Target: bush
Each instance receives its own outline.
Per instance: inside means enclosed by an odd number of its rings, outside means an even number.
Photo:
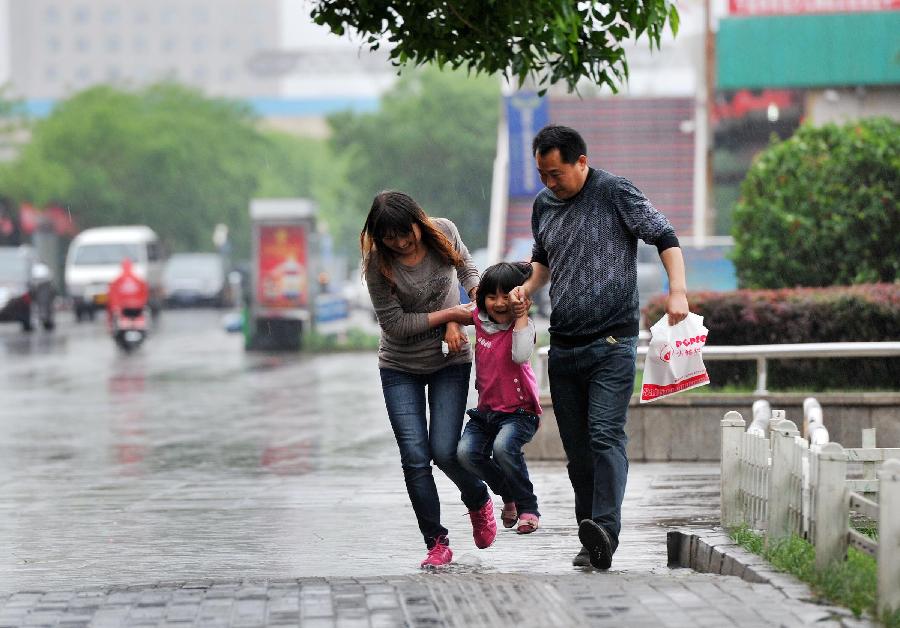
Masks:
[[[709,330],[709,345],[738,345],[900,340],[900,284],[870,284],[844,287],[692,293],[689,297],[691,311],[704,316],[704,324]],[[839,390],[856,389],[878,389],[895,390],[900,377],[900,358],[829,358],[825,359],[775,360],[769,361],[769,385],[771,389]],[[712,386],[754,386],[756,375],[755,362],[706,361]],[[650,324],[655,323],[664,313],[664,298],[652,300],[645,311],[645,320]]]
[[[823,286],[896,281],[900,267],[900,211],[897,206],[900,189],[900,123],[886,118],[874,118],[844,125],[804,126],[791,138],[782,142],[775,141],[757,157],[741,187],[741,197],[733,214],[735,248],[732,254],[740,286],[750,288],[774,288],[804,286]]]

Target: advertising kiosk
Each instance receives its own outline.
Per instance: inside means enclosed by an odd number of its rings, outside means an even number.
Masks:
[[[251,350],[300,350],[301,335],[311,325],[314,296],[312,291],[315,227],[315,204],[308,199],[292,198],[288,199],[253,199],[249,207],[252,226],[252,297],[249,306],[246,334],[246,349]]]

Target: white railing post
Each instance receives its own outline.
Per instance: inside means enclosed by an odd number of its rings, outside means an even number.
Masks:
[[[878,608],[881,613],[900,610],[900,460],[890,459],[884,462],[879,473],[879,507],[877,560],[878,564]]]
[[[761,399],[756,399],[752,405],[752,420],[750,425],[748,431],[758,430],[763,436],[767,435],[769,422],[772,413],[770,404],[767,400]]]
[[[876,428],[866,428],[862,429],[861,440],[861,445],[862,449],[876,449],[877,435]],[[863,462],[863,479],[873,481],[877,479],[877,462]]]
[[[766,358],[762,356],[757,356],[757,385],[754,394],[759,395],[763,395],[768,394],[767,387],[767,362]]]
[[[824,568],[833,562],[842,561],[846,557],[849,516],[846,483],[847,454],[838,443],[827,443],[811,453],[810,461],[812,504],[811,540],[815,548],[817,568]]]
[[[724,416],[721,422],[721,474],[720,485],[721,525],[726,528],[739,525],[743,518],[739,501],[739,497],[741,462],[741,440],[744,432],[745,422],[740,414],[734,411],[729,411]]]
[[[807,397],[803,403],[803,412],[804,416],[802,428],[803,436],[809,441],[810,445],[820,445],[829,442],[829,434],[824,424],[823,413],[821,405],[814,397]]]
[[[767,542],[772,542],[789,537],[791,533],[790,520],[790,507],[792,499],[791,490],[791,477],[793,465],[793,456],[795,452],[794,437],[800,435],[794,422],[782,420],[772,429],[772,464],[769,478],[768,505]]]

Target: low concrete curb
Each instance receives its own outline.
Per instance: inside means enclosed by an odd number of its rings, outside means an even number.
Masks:
[[[767,584],[778,590],[787,598],[814,604],[830,619],[839,620],[843,626],[871,626],[870,619],[866,617],[857,618],[847,609],[835,606],[822,605],[809,586],[792,576],[776,570],[763,558],[737,545],[732,538],[721,530],[692,530],[669,530],[667,535],[668,566],[672,568],[683,567],[702,573],[736,576],[750,583]]]
[[[668,567],[687,567],[699,572],[736,576],[748,582],[769,584],[780,590],[788,597],[809,601],[815,600],[816,596],[808,586],[792,576],[776,570],[763,558],[750,552],[736,544],[732,538],[720,530],[692,530],[688,531],[672,530],[667,533]]]

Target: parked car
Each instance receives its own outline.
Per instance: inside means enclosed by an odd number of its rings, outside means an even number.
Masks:
[[[26,246],[0,247],[0,322],[12,321],[20,323],[24,331],[32,331],[36,317],[45,329],[50,330],[55,326],[55,312],[54,303],[56,294],[48,267],[36,259],[33,248]]]
[[[218,307],[230,306],[233,300],[230,292],[225,261],[222,256],[214,253],[182,253],[172,255],[167,262],[163,271],[163,293],[166,304],[170,306],[183,306],[210,305]]]
[[[87,229],[78,234],[71,243],[66,259],[65,280],[68,293],[72,299],[77,321],[93,317],[95,311],[106,307],[108,284],[121,273],[121,265],[126,257],[132,262],[135,273],[146,281],[150,290],[149,306],[153,315],[159,311],[162,301],[162,270],[163,262],[161,245],[156,233],[147,226],[123,226]]]

